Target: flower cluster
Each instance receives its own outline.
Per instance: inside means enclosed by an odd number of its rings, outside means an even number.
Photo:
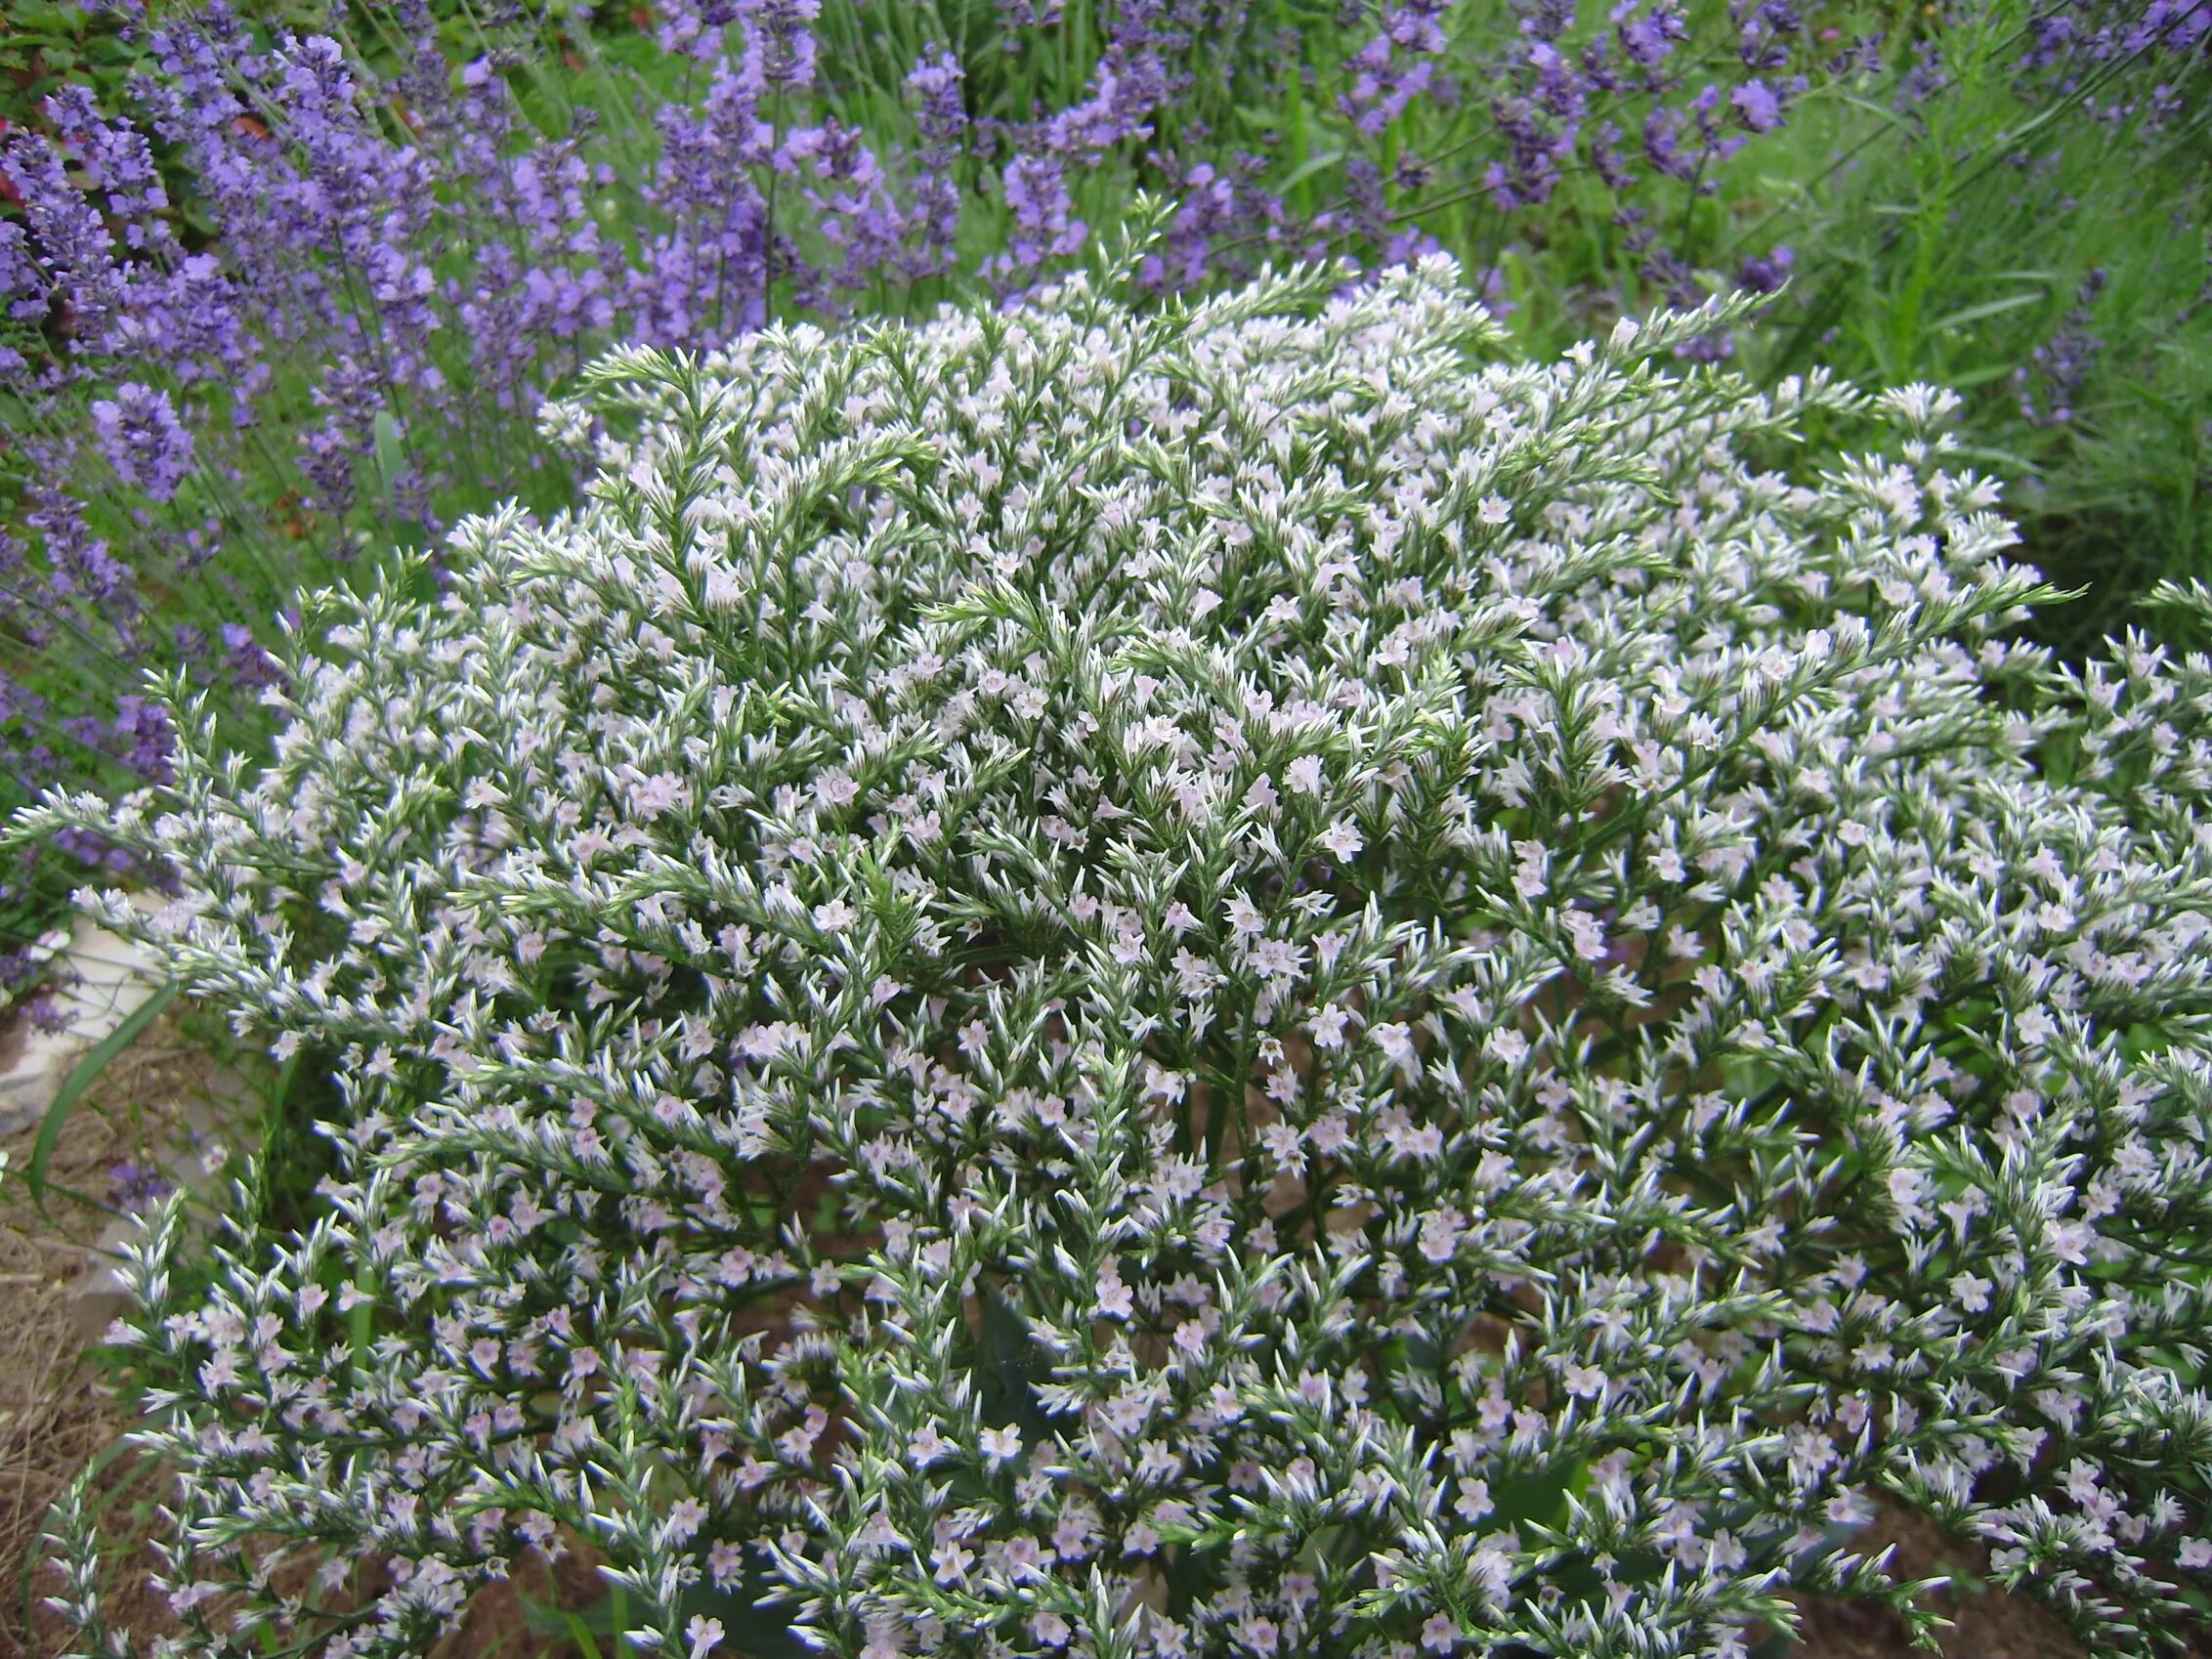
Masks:
[[[2148,0],[2144,4],[2115,5],[2106,0],[2048,0],[2034,9],[2029,25],[2031,39],[2021,60],[2023,77],[2061,95],[2081,94],[2091,115],[2116,124],[2138,118],[2149,132],[2162,129],[2187,110],[2187,81],[2201,72],[2212,50],[2212,5],[2203,0]]]
[[[2212,1404],[2195,1359],[2210,1298],[2212,662],[2129,640],[2078,676],[2003,635],[2042,589],[1925,386],[1870,397],[1818,376],[1766,390],[1675,355],[1742,308],[1668,316],[1548,362],[1497,361],[1502,333],[1440,255],[1358,284],[1308,266],[1212,300],[1132,311],[1141,243],[1011,314],[949,308],[926,326],[768,328],[702,362],[637,348],[604,359],[544,425],[599,461],[583,505],[541,526],[506,509],[452,532],[448,589],[315,595],[268,697],[288,722],[257,773],[214,752],[205,701],[172,680],[176,779],[124,804],[51,795],[12,834],[99,828],[179,873],[165,911],[86,898],[277,1057],[330,1069],[333,1169],[305,1222],[269,1213],[250,1171],[213,1241],[171,1200],[130,1253],[137,1305],[109,1335],[151,1413],[141,1439],[176,1472],[159,1582],[201,1653],[417,1654],[522,1553],[591,1544],[638,1612],[634,1642],[695,1659],[789,1629],[831,1652],[1139,1655],[1743,1654],[1794,1588],[1907,1598],[1850,1545],[1882,1493],[1925,1507],[2113,1653],[2145,1653],[2207,1584]],[[55,1525],[60,1603],[101,1655],[131,1650],[98,1607],[96,1543],[72,1500]]]

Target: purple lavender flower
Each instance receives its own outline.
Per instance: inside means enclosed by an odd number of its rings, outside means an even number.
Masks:
[[[30,1026],[40,1033],[57,1036],[66,1033],[70,1028],[70,1020],[60,997],[47,991],[24,1002],[24,1014]]]
[[[1731,0],[1730,13],[1738,27],[1738,58],[1749,68],[1766,72],[1784,67],[1791,59],[1787,42],[1802,33],[1804,26],[1802,13],[1790,0]]]
[[[116,642],[129,646],[141,602],[133,571],[112,556],[107,540],[94,533],[81,503],[51,481],[34,482],[24,492],[28,503],[21,521],[42,537],[48,558],[49,589],[60,610],[73,617],[96,617],[113,629]],[[45,471],[50,479],[65,478],[70,470],[63,453],[49,451]]]
[[[1916,44],[1914,62],[1897,82],[1893,101],[1898,111],[1908,113],[1929,102],[1950,85],[1950,77],[1944,65],[1939,46],[1924,41]]]
[[[172,1184],[157,1167],[140,1165],[133,1161],[125,1160],[110,1167],[108,1171],[110,1200],[117,1208],[134,1211],[144,1209],[172,1190]]]
[[[1642,15],[1636,0],[1626,0],[1611,13],[1617,38],[1626,56],[1644,72],[1646,85],[1656,85],[1659,72],[1673,54],[1676,47],[1688,38],[1688,30],[1679,8],[1661,1]]]
[[[204,384],[221,389],[231,399],[233,426],[250,425],[254,399],[268,386],[272,372],[235,288],[216,255],[196,252],[169,267],[132,273],[127,308],[115,324],[113,346],[117,358],[161,373],[186,386]]]
[[[2031,43],[2020,60],[2023,81],[2061,95],[2074,93],[2090,69],[2116,60],[2143,59],[2155,75],[2169,65],[2188,66],[2212,35],[2212,5],[2203,0],[2150,0],[2147,3],[2124,4],[2117,0],[2056,0],[2030,19]]]
[[[815,211],[817,227],[825,239],[844,253],[842,267],[828,279],[848,289],[865,286],[872,273],[892,264],[905,226],[891,197],[886,177],[862,133],[831,117],[792,135],[783,152],[805,164],[816,184],[802,189],[801,196]],[[836,302],[819,285],[801,285],[802,301],[814,309],[830,310]]]
[[[2065,426],[2073,420],[2074,406],[2104,345],[2089,328],[2097,302],[2106,284],[2106,273],[2101,268],[2092,268],[2077,288],[2074,301],[2057,334],[2031,351],[2030,362],[2014,371],[2018,400],[2023,418],[2040,428]]]
[[[920,144],[915,158],[914,201],[902,229],[908,246],[899,257],[901,273],[911,281],[948,273],[956,261],[962,193],[956,171],[969,125],[961,99],[962,69],[950,52],[941,48],[919,59],[905,82],[915,103],[915,122]]]
[[[1777,130],[1783,123],[1782,105],[1772,89],[1763,80],[1755,78],[1735,88],[1730,95],[1730,104],[1747,128],[1754,133],[1764,135]]]
[[[1239,249],[1230,267],[1240,275],[1250,274],[1252,248],[1279,240],[1286,214],[1280,197],[1263,191],[1256,183],[1264,169],[1258,157],[1244,153],[1225,173],[1205,162],[1195,164],[1183,175],[1181,204],[1167,234],[1168,255],[1147,257],[1139,271],[1139,282],[1150,291],[1188,291],[1205,280],[1213,265],[1217,244],[1235,236]]]
[[[723,32],[739,17],[740,7],[732,0],[672,0],[658,8],[663,18],[655,37],[661,51],[709,61],[719,53]]]
[[[136,382],[125,382],[118,386],[112,399],[94,400],[89,408],[100,445],[120,483],[143,489],[155,501],[168,502],[191,468],[194,443],[180,421],[169,394]]]
[[[0,302],[5,302],[5,315],[17,321],[35,321],[47,315],[46,281],[33,251],[30,237],[23,226],[10,221],[0,221]],[[12,372],[20,372],[23,360],[16,353]]]
[[[240,693],[249,695],[268,686],[283,684],[285,676],[277,663],[243,623],[225,623],[221,629],[225,650],[225,667],[232,686]]]
[[[1383,14],[1379,32],[1353,56],[1348,66],[1355,70],[1350,87],[1339,99],[1339,109],[1364,136],[1379,137],[1429,84],[1446,44],[1440,21],[1448,0],[1403,0]]]
[[[1786,282],[1795,262],[1795,252],[1786,245],[1778,244],[1764,256],[1746,256],[1739,265],[1737,280],[1739,288],[1753,293],[1769,294],[1779,291]]]
[[[312,509],[333,516],[341,515],[354,504],[356,463],[373,450],[373,418],[384,403],[377,367],[349,353],[338,357],[310,396],[325,412],[321,423],[301,436],[297,459],[300,472],[314,489],[307,502]]]
[[[1683,123],[1679,111],[1660,106],[1652,109],[1645,118],[1642,137],[1644,157],[1649,164],[1661,174],[1687,182],[1696,177],[1698,169],[1694,158],[1680,148],[1680,137]]]
[[[780,87],[803,90],[813,84],[817,56],[816,39],[809,25],[819,18],[820,0],[739,0],[731,9],[744,23],[745,43],[740,77],[756,93]]]
[[[1344,165],[1344,197],[1339,205],[1314,217],[1314,230],[1341,234],[1348,234],[1371,244],[1379,244],[1388,235],[1383,186],[1379,167],[1366,156],[1353,156]]]
[[[1592,164],[1601,181],[1617,194],[1624,194],[1635,188],[1638,176],[1630,171],[1620,148],[1625,136],[1617,124],[1605,121],[1592,137],[1590,149]]]
[[[1042,148],[1052,154],[1092,161],[1119,144],[1151,137],[1153,130],[1145,118],[1158,104],[1158,78],[1142,81],[1126,77],[1111,63],[1101,66],[1088,99],[1054,117],[1042,130]]]
[[[76,83],[45,100],[44,109],[57,137],[79,160],[85,172],[85,188],[102,195],[106,220],[122,228],[125,244],[133,249],[170,251],[176,247],[174,233],[163,216],[170,203],[147,138],[128,122],[110,121],[98,113],[90,87]]]
[[[60,723],[64,732],[83,746],[121,762],[139,781],[164,784],[172,781],[170,762],[175,734],[159,707],[135,694],[119,698],[117,710],[111,718],[90,715],[69,716]],[[106,851],[75,849],[87,862],[102,859]]]
[[[1832,80],[1849,82],[1879,75],[1883,65],[1883,49],[1886,37],[1884,31],[1876,30],[1863,35],[1851,37],[1840,52],[1825,63],[1823,72]],[[1841,37],[1837,30],[1823,30],[1823,40]]]
[[[1070,256],[1082,247],[1088,232],[1083,221],[1072,218],[1072,204],[1062,164],[1052,156],[1023,155],[1008,163],[1002,176],[1004,199],[1014,222],[1005,252],[996,257],[989,268],[994,279],[1002,282],[1033,271],[1048,259]]]
[[[12,261],[11,286],[24,284],[11,306],[12,315],[27,319],[59,314],[82,349],[96,349],[106,322],[121,303],[122,287],[111,235],[100,212],[66,176],[64,155],[51,141],[38,134],[14,134],[0,151],[0,175],[12,185],[22,206],[29,245],[38,249],[34,260],[26,261],[20,241]],[[28,271],[38,272],[34,287]]]
[[[704,346],[764,323],[771,239],[767,202],[753,175],[774,153],[774,130],[760,118],[758,86],[726,62],[720,64],[697,113],[671,106],[658,117],[663,153],[645,194],[669,227],[645,243],[639,263],[624,275],[625,300],[636,335],[652,345]]]
[[[1535,42],[1557,42],[1573,24],[1575,13],[1574,0],[1514,0],[1513,10],[1520,15],[1519,32],[1525,39]]]

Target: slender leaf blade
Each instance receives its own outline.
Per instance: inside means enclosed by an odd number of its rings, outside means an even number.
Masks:
[[[62,1085],[41,1123],[26,1170],[26,1185],[41,1214],[45,1214],[46,1171],[71,1111],[97,1079],[163,1010],[182,989],[178,981],[168,981],[77,1062]]]

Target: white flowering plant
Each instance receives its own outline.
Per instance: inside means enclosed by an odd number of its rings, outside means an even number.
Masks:
[[[172,1200],[129,1252],[133,1309],[109,1335],[173,1485],[158,1575],[196,1653],[419,1654],[523,1554],[590,1547],[645,1652],[1148,1656],[1741,1655],[1792,1630],[1794,1592],[1882,1597],[1928,1638],[1935,1620],[1851,1542],[1884,1499],[1925,1509],[2111,1654],[2150,1654],[2207,1607],[2212,1121],[2212,662],[2129,638],[2078,672],[2004,634],[2044,589],[1922,386],[1872,396],[1817,377],[1765,390],[1674,354],[1730,310],[1655,319],[1553,362],[1520,363],[1442,257],[1360,282],[1305,267],[1205,303],[1132,307],[1128,249],[1012,314],[950,310],[924,326],[768,329],[704,362],[635,350],[603,361],[545,426],[604,461],[583,506],[544,525],[502,511],[455,532],[449,584],[314,596],[271,696],[289,725],[251,776],[175,684],[176,780],[124,805],[50,796],[13,833],[93,827],[176,871],[182,894],[157,914],[85,896],[247,1035],[335,1075],[313,1213],[280,1214],[252,1168],[212,1234]],[[99,1542],[79,1494],[56,1511],[59,1604],[92,1654],[134,1650],[100,1612]]]

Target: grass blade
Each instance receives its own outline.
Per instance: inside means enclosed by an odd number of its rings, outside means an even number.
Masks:
[[[150,1024],[179,993],[181,984],[170,980],[80,1059],[64,1080],[42,1120],[25,1172],[26,1185],[41,1215],[46,1214],[46,1170],[69,1114],[106,1068]]]

